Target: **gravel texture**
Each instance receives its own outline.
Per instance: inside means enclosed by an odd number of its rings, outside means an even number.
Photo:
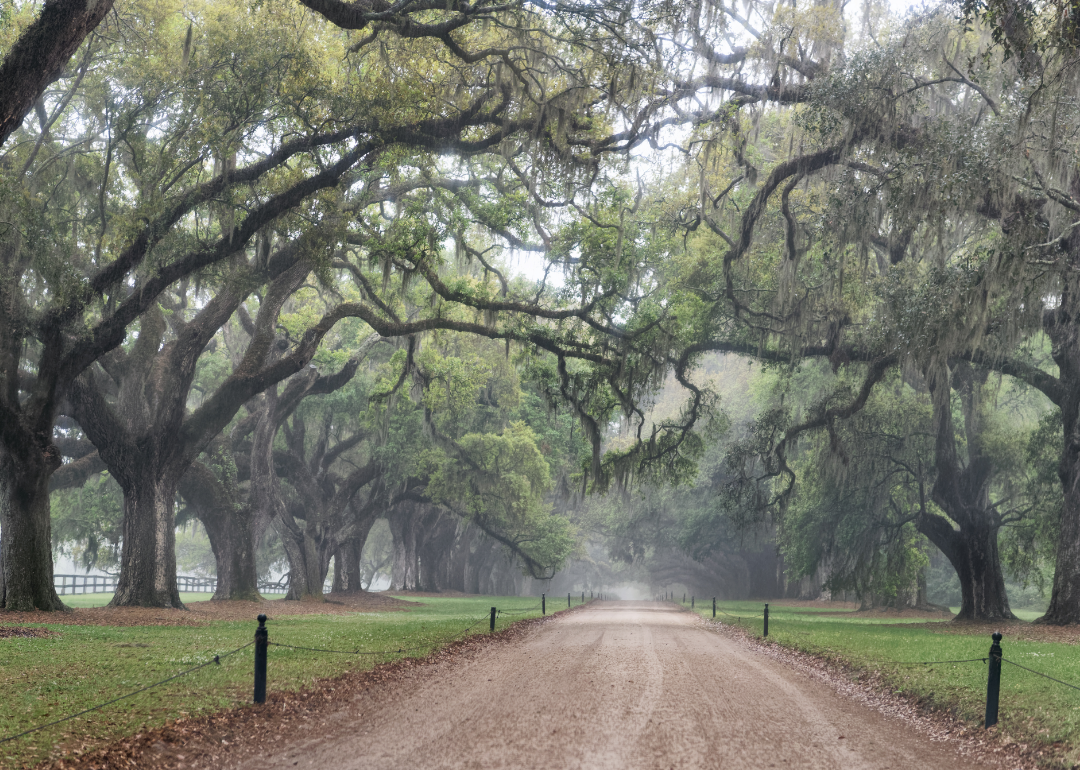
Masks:
[[[893,692],[876,674],[861,672],[856,677],[843,665],[760,639],[738,626],[700,618],[696,621],[707,629],[739,642],[750,650],[779,662],[829,687],[839,694],[891,719],[904,722],[930,741],[948,744],[959,754],[985,766],[1025,770],[1060,766],[1065,747],[1034,746],[1013,740],[997,728],[989,730],[967,724],[946,711],[928,708],[915,698]],[[926,624],[932,630],[939,630],[947,624]]]

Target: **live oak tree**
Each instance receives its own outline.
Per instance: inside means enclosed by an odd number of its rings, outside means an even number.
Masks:
[[[393,407],[398,416],[391,423],[407,429],[393,436],[381,452],[385,466],[393,469],[386,484],[402,483],[407,490],[388,520],[395,537],[395,580],[416,581],[416,585],[431,588],[466,579],[460,572],[484,560],[483,553],[496,557],[505,551],[531,578],[551,577],[576,546],[572,528],[566,516],[553,507],[550,459],[558,458],[550,444],[542,448],[537,436],[522,418],[518,372],[503,346],[451,334],[441,334],[427,341],[415,357],[415,380],[419,386],[420,401],[411,407],[401,398]]]
[[[338,373],[335,381],[327,380],[324,385],[297,394],[267,392],[266,450],[252,446],[252,488],[263,502],[256,506],[261,509],[268,507],[286,552],[290,569],[290,589],[286,599],[321,598],[331,557],[338,556],[337,581],[341,590],[359,589],[359,545],[360,550],[383,505],[391,502],[379,487],[382,468],[367,445],[372,435],[362,419],[367,407],[367,393],[353,386],[351,372],[347,378]],[[374,334],[366,342],[368,348],[379,340]],[[255,457],[257,451],[266,451],[265,459]],[[356,359],[350,359],[351,369],[356,369]]]
[[[155,51],[126,50],[122,44],[91,39],[82,71],[46,100],[38,136],[14,144],[4,156],[6,209],[11,212],[5,243],[3,458],[5,607],[57,608],[51,589],[46,488],[60,455],[51,441],[51,426],[73,381],[103,355],[121,356],[128,328],[145,312],[160,314],[156,297],[169,286],[239,252],[258,228],[288,212],[315,191],[337,182],[348,163],[280,185],[238,228],[209,226],[208,212],[219,195],[268,177],[302,152],[320,144],[320,140],[296,142],[234,173],[229,148],[210,148],[192,127],[209,128],[216,119],[242,133],[262,105],[194,99],[185,86],[223,72],[224,60],[207,45],[205,58],[191,55],[189,38],[182,54],[161,35],[140,37],[131,27],[132,40],[158,40]],[[184,41],[183,28],[160,5],[140,8],[143,23],[172,22],[176,40]],[[217,172],[207,167],[215,149],[226,152]],[[23,196],[16,180],[29,171],[31,183]],[[107,70],[126,90],[111,93]],[[174,375],[189,378],[194,361],[190,360]],[[34,238],[48,237],[49,249],[38,249]],[[128,206],[127,190],[134,191],[135,207]],[[271,62],[255,62],[266,75]],[[261,99],[273,101],[273,91],[265,90]],[[193,334],[209,339],[205,326]],[[171,535],[159,527],[158,540]],[[92,62],[98,75],[86,76]],[[161,574],[159,585],[171,579]]]
[[[887,169],[872,186],[882,192],[874,198],[865,197],[845,213],[860,228],[875,198],[885,203],[883,213],[893,233],[877,235],[889,265],[880,291],[882,328],[899,334],[897,349],[918,365],[934,393],[937,477],[932,495],[948,514],[963,516],[979,508],[992,473],[974,454],[967,463],[952,443],[950,392],[970,393],[982,367],[1015,377],[1041,392],[1059,408],[1065,437],[1059,468],[1063,497],[1053,595],[1046,622],[1072,622],[1079,616],[1074,585],[1077,505],[1070,497],[1077,469],[1067,447],[1076,422],[1068,397],[1076,354],[1069,345],[1074,317],[1067,308],[1074,278],[1069,267],[1075,234],[1074,169],[1055,160],[1075,139],[1074,131],[1055,127],[1073,124],[1056,101],[1045,101],[1040,90],[1061,88],[1076,52],[1060,49],[1037,54],[1033,50],[1003,66],[985,58],[983,64],[1002,88],[992,92],[957,74],[953,60],[964,44],[978,44],[979,38],[961,38],[947,23],[935,28],[931,20],[925,31],[943,52],[934,61],[950,70],[944,76],[973,95],[968,99],[949,97],[927,77],[910,88],[935,88],[936,103],[926,116],[903,144],[892,143]],[[1057,377],[1039,356],[1043,333],[1049,338]],[[1037,86],[1018,76],[1038,64]],[[927,156],[949,159],[944,163],[924,165]],[[976,365],[974,381],[966,362]],[[991,559],[989,544],[980,550]],[[854,184],[866,189],[867,178]],[[987,522],[995,517],[983,508]]]
[[[501,549],[504,545],[536,577],[559,566],[574,544],[565,518],[549,512],[545,498],[550,489],[549,472],[532,432],[521,423],[506,423],[517,399],[517,376],[499,345],[479,343],[468,336],[451,334],[413,339],[387,365],[382,378],[364,394],[355,392],[348,405],[342,396],[306,401],[281,423],[281,438],[274,452],[276,521],[291,565],[290,598],[320,598],[331,555],[335,561],[334,590],[357,590],[359,551],[377,515],[386,516],[394,541],[393,587],[402,590],[448,588],[460,557],[475,561],[468,553],[478,534]]]
[[[329,394],[348,387],[378,339],[374,334],[351,346],[348,359],[321,349],[310,366],[289,379],[281,389],[276,383],[249,402],[225,432],[217,438],[181,479],[180,492],[206,528],[217,563],[217,599],[258,599],[258,575],[255,559],[258,546],[267,535],[281,507],[276,488],[275,438],[283,422],[289,418],[306,398]],[[323,461],[337,457],[349,447],[343,444],[326,457],[323,445]],[[304,585],[303,575],[298,575],[293,585]],[[318,367],[331,370],[326,374],[318,374]]]
[[[172,495],[186,467],[251,395],[304,366],[324,334],[342,317],[357,316],[388,337],[448,326],[436,316],[406,322],[387,313],[379,297],[346,303],[313,324],[288,354],[264,364],[274,306],[342,234],[358,179],[432,164],[409,160],[409,153],[500,153],[510,182],[538,191],[540,161],[584,173],[604,154],[640,141],[641,124],[614,134],[606,122],[616,109],[639,102],[639,85],[607,78],[606,68],[650,53],[644,46],[610,49],[612,9],[599,6],[555,19],[524,7],[407,4],[384,9],[318,3],[316,10],[342,28],[367,30],[355,43],[335,34],[305,35],[318,21],[288,6],[264,7],[242,17],[226,5],[194,7],[186,18],[159,2],[135,7],[116,38],[88,41],[82,69],[45,96],[37,132],[27,125],[5,149],[4,339],[3,456],[4,605],[57,609],[49,575],[47,486],[61,456],[52,443],[52,426],[66,399],[103,444],[125,433],[127,440],[101,449],[129,491],[125,568],[117,603],[179,604],[169,569]],[[219,393],[188,413],[187,393],[202,350],[240,302],[264,286],[270,300],[247,356]],[[480,312],[508,311],[530,318],[584,318],[595,312],[592,305],[556,311],[544,302],[510,298],[507,305],[452,294],[427,262],[423,277]],[[582,349],[563,347],[549,330],[454,321],[452,328],[531,342],[573,359]],[[102,406],[124,392],[138,407],[114,420]],[[538,35],[569,54],[561,58],[524,44]],[[388,273],[405,264],[384,259]],[[583,119],[573,109],[593,104]],[[22,179],[34,180],[25,196]]]
[[[684,146],[690,173],[684,196],[669,198],[669,224],[687,234],[683,273],[669,284],[682,328],[694,331],[672,363],[684,380],[701,354],[710,350],[737,352],[779,362],[817,356],[851,372],[851,386],[803,420],[762,431],[760,480],[784,479],[771,493],[754,493],[760,503],[789,488],[794,475],[786,458],[802,433],[831,430],[863,409],[871,393],[897,367],[913,368],[934,394],[935,474],[930,497],[953,522],[971,519],[967,534],[946,545],[974,585],[964,616],[1006,617],[1010,614],[1000,585],[991,500],[986,494],[992,473],[973,445],[960,451],[950,403],[954,394],[971,393],[969,367],[1020,377],[1061,407],[1066,437],[1073,428],[1067,398],[1070,281],[1067,257],[1074,236],[1072,172],[1056,159],[1074,138],[1068,108],[1043,96],[1068,80],[1069,58],[1063,52],[1047,58],[1038,87],[1023,79],[1016,64],[988,55],[990,38],[966,33],[941,13],[931,13],[891,36],[839,56],[846,45],[837,16],[829,26],[800,12],[748,19],[716,7],[759,43],[744,49],[702,28],[696,48],[712,69],[671,86],[670,99],[701,93],[699,104],[723,103],[726,112],[694,112],[695,134]],[[1078,560],[1066,552],[1075,505],[1065,496],[1057,572],[1058,593],[1047,619],[1066,623],[1077,608],[1064,582]],[[1061,378],[1051,376],[1027,355],[1043,329],[1050,335]],[[925,517],[925,534],[955,540],[930,517]],[[1073,471],[1066,448],[1061,467],[1063,487],[1069,490]]]
[[[1028,439],[1043,431],[1039,413],[1048,406],[1038,393],[961,368],[956,378],[965,384],[951,397],[953,443],[965,453],[966,466],[980,468],[983,486],[971,495],[968,511],[946,516],[933,497],[938,471],[932,394],[909,369],[906,377],[895,371],[875,388],[863,410],[829,429],[804,438],[789,459],[798,479],[779,518],[781,546],[788,565],[796,575],[811,575],[823,568],[832,590],[852,590],[868,604],[926,605],[924,572],[926,539],[945,552],[957,570],[961,595],[961,617],[987,614],[999,600],[1007,610],[1003,574],[1006,570],[1021,579],[1038,575],[1046,544],[1040,543],[1061,499],[1031,458]],[[801,387],[784,387],[784,410],[810,410],[836,386],[820,365],[803,367],[817,372],[816,377],[798,376]],[[985,530],[985,563],[969,562],[955,543],[964,538],[978,541],[980,529]],[[1000,542],[1008,543],[1007,555],[1000,552]]]

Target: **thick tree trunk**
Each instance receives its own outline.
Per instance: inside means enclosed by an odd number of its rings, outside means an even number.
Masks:
[[[332,585],[332,593],[351,592],[362,591],[360,568],[360,558],[362,546],[352,539],[339,546],[334,555],[334,573]]]
[[[249,508],[244,507],[238,510],[230,509],[220,511],[218,516],[199,517],[207,532],[215,558],[217,574],[217,588],[212,600],[237,600],[256,601],[262,598],[258,590],[258,574],[255,555],[257,538],[253,530]]]
[[[309,594],[307,579],[308,572],[304,566],[305,554],[302,544],[302,539],[291,537],[289,531],[282,526],[279,531],[289,565],[289,589],[285,597],[286,600],[299,600]]]
[[[423,591],[442,592],[446,587],[449,570],[448,564],[456,535],[457,521],[452,515],[435,505],[427,506],[417,533],[418,571],[418,583]]]
[[[950,561],[960,579],[962,602],[956,620],[986,620],[1015,619],[1007,599],[998,547],[998,519],[991,507],[989,489],[993,468],[992,460],[981,449],[982,417],[979,400],[985,373],[975,372],[966,364],[960,363],[953,375],[942,365],[928,377],[933,403],[935,426],[935,462],[937,473],[931,492],[931,498],[947,515],[952,522],[929,510],[920,485],[920,513],[916,522],[917,529],[932,541]],[[952,414],[951,388],[955,386],[960,395],[967,446],[967,462],[963,465],[959,460]]]
[[[1066,425],[1066,444],[1059,473],[1064,491],[1064,502],[1060,518],[1056,555],[1056,564],[1051,599],[1048,610],[1037,622],[1056,625],[1080,623],[1080,421],[1073,415],[1070,426]],[[1069,398],[1080,396],[1075,387]]]
[[[930,607],[928,596],[928,592],[925,567],[919,570],[916,580],[915,601],[914,606],[919,609],[925,609]]]
[[[455,539],[447,555],[446,570],[446,581],[445,585],[448,590],[455,590],[464,593],[468,559],[470,554],[474,537],[471,523],[460,527],[455,527]]]
[[[482,538],[470,556],[468,562],[468,570],[466,584],[468,593],[475,594],[483,594],[485,587],[485,581],[490,572],[490,565],[489,560],[490,554],[494,547],[494,541],[488,538]]]
[[[1015,617],[1010,609],[1005,589],[998,548],[996,528],[982,527],[974,531],[962,531],[958,533],[959,547],[954,550],[956,554],[953,564],[957,571],[961,586],[962,604],[957,619],[975,619],[984,620],[1011,619]]]
[[[376,516],[369,516],[357,526],[356,530],[352,536],[338,547],[334,555],[334,575],[332,587],[332,592],[358,592],[363,590],[361,567],[361,556],[370,531],[376,520]]]
[[[415,522],[416,505],[402,502],[388,519],[393,539],[393,561],[391,583],[391,589],[398,591],[410,591],[417,590],[417,566]]]
[[[171,480],[172,474],[162,474],[147,471],[134,476],[123,485],[124,497],[124,511],[120,574],[116,591],[109,606],[132,606],[184,608],[179,596],[176,579],[174,503],[177,483]]]
[[[254,601],[262,598],[258,591],[258,573],[255,560],[256,544],[262,536],[256,525],[250,506],[238,503],[234,479],[222,481],[204,463],[196,462],[181,479],[180,492],[206,530],[215,557],[217,585],[213,600],[239,600]]]
[[[322,532],[310,526],[305,526],[304,534],[305,566],[308,571],[307,576],[307,583],[312,596],[310,598],[324,599],[323,589],[329,569],[329,563],[332,555],[330,546]]]
[[[1067,283],[1062,294],[1061,305],[1051,313],[1045,326],[1052,342],[1052,354],[1059,368],[1059,377],[1062,387],[1060,403],[1064,440],[1058,471],[1063,490],[1063,504],[1060,516],[1056,555],[1056,563],[1050,604],[1046,613],[1038,622],[1057,625],[1080,623],[1080,295],[1080,288]],[[1078,237],[1073,237],[1070,244],[1074,253],[1079,249]]]
[[[24,117],[47,87],[59,77],[70,58],[90,32],[94,30],[113,7],[113,0],[53,0],[43,5],[40,15],[23,32],[0,63],[0,146],[21,123]]]
[[[470,560],[470,564],[473,576],[471,589],[471,593],[482,595],[491,593],[491,577],[494,564],[493,553],[495,546],[495,541],[485,537],[478,546]]]
[[[0,446],[0,549],[0,608],[17,611],[44,610],[49,611],[66,609],[54,590],[49,493],[50,470],[43,459],[39,462],[21,462]]]
[[[958,575],[961,587],[961,608],[956,620],[1002,620],[1015,618],[1010,609],[1005,589],[997,541],[998,531],[996,526],[968,526],[957,530],[940,516],[932,515],[919,518],[918,530],[930,539],[948,559]]]
[[[324,601],[323,586],[329,567],[330,555],[328,545],[318,532],[310,531],[316,528],[306,525],[298,535],[286,529],[282,533],[283,544],[290,564],[290,584],[289,591],[285,598],[289,600]]]

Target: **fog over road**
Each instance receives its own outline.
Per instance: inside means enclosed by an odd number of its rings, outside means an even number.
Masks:
[[[838,694],[827,686],[700,625],[693,615],[666,604],[642,602],[599,602],[544,623],[517,644],[498,645],[383,692],[368,694],[345,706],[332,724],[242,765],[246,770],[327,768],[331,770],[417,768],[571,768],[617,770],[684,768],[756,769],[761,768],[902,768],[963,770],[982,766],[958,755],[948,744],[933,743],[900,720],[890,719]]]

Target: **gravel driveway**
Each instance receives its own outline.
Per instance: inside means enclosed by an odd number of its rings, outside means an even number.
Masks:
[[[664,603],[600,602],[540,625],[518,643],[493,647],[471,658],[448,665],[436,676],[419,677],[392,688],[362,693],[312,732],[296,734],[239,766],[247,770],[326,768],[331,770],[415,768],[554,768],[610,770],[685,768],[884,768],[964,770],[983,766],[961,756],[950,745],[932,742],[901,720],[886,718],[797,671],[702,627],[691,614]]]

